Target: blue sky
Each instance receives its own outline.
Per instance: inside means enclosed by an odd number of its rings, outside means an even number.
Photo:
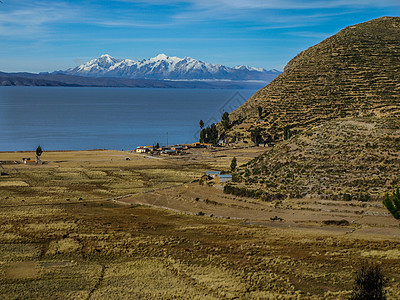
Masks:
[[[72,67],[106,53],[118,58],[144,59],[155,56],[160,53],[181,57],[189,56],[204,61],[232,66],[245,64],[251,66],[282,70],[286,63],[298,53],[334,34],[344,27],[383,16],[400,16],[400,0],[215,0],[186,0],[174,1],[152,0],[78,1],[2,0],[0,7],[0,71],[10,72],[17,71],[37,72],[58,70]]]

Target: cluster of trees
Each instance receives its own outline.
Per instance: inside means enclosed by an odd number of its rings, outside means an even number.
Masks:
[[[224,193],[228,194],[232,194],[238,196],[253,198],[258,199],[265,201],[280,200],[284,198],[284,195],[279,193],[277,194],[269,194],[262,190],[258,189],[257,190],[251,189],[244,187],[235,186],[231,184],[226,184],[224,187]]]
[[[219,137],[219,133],[215,124],[214,123],[204,128],[205,124],[203,120],[200,120],[199,124],[201,129],[200,133],[200,137],[199,141],[203,143],[210,143],[216,145],[218,142]],[[226,131],[229,127],[231,123],[229,119],[229,113],[225,111],[221,118],[221,124]]]
[[[251,132],[251,140],[255,143],[253,144],[257,145],[265,143],[269,143],[273,141],[273,137],[270,135],[263,136],[263,132],[262,128],[258,127],[255,127]],[[288,140],[289,139],[296,134],[296,131],[293,131],[289,128],[291,127],[285,127],[283,132],[284,140]],[[277,138],[275,135],[275,139]]]
[[[254,144],[258,146],[259,144],[263,142],[262,131],[263,130],[259,127],[256,127],[255,129],[251,131],[251,139],[254,143]]]
[[[219,136],[217,128],[215,124],[214,123],[210,125],[212,126],[208,126],[200,131],[200,137],[199,141],[203,143],[210,143],[216,145],[218,142],[218,136]]]

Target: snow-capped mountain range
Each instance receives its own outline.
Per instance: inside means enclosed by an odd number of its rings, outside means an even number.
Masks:
[[[229,67],[218,64],[212,64],[199,61],[189,57],[182,58],[165,56],[165,54],[160,54],[153,58],[138,61],[129,59],[116,59],[106,54],[79,66],[63,71],[55,72],[65,74],[92,77],[111,77],[137,79],[176,80],[221,80],[246,81],[255,80],[269,82],[281,73],[279,70],[267,70],[260,68],[255,68],[244,66]]]

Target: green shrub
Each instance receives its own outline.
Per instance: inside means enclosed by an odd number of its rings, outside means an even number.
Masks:
[[[385,292],[384,288],[386,284],[386,280],[381,270],[380,266],[377,265],[373,266],[362,266],[360,270],[357,273],[354,286],[352,295],[350,299],[353,300],[381,300],[386,299]]]

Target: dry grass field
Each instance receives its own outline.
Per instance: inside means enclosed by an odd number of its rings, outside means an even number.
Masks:
[[[248,149],[192,150],[190,154],[173,157],[155,158],[117,151],[43,152],[44,165],[25,165],[20,163],[22,157],[34,157],[34,153],[0,153],[0,299],[265,299],[345,299],[350,295],[355,272],[363,263],[379,263],[388,280],[388,299],[397,299],[400,292],[400,275],[398,268],[400,253],[400,230],[396,221],[390,217],[379,202],[338,201],[309,198],[267,202],[224,194],[221,186],[201,185],[195,181],[208,169],[228,170],[233,155],[241,165],[267,149],[249,148]],[[345,220],[349,222],[338,226],[333,221]],[[276,215],[284,220],[271,221]]]

